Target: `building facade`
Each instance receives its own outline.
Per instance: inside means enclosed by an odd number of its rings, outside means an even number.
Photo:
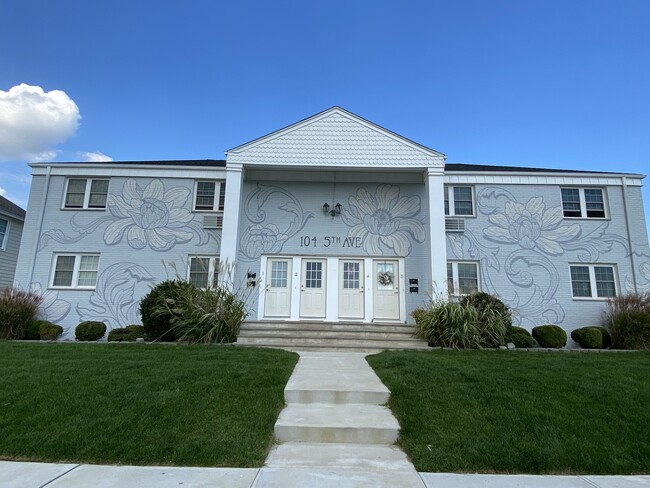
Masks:
[[[9,287],[13,284],[25,217],[25,211],[4,197],[0,196],[0,288]]]
[[[515,322],[525,327],[554,322],[567,330],[598,323],[609,296],[650,289],[650,255],[641,195],[643,175],[452,164],[445,165],[445,156],[339,108],[335,107],[227,152],[226,160],[101,163],[35,163],[17,282],[44,293],[43,317],[63,325],[69,338],[81,320],[103,320],[111,329],[139,322],[139,300],[156,283],[179,275],[203,287],[219,281],[247,292],[252,319],[269,321],[384,322],[412,323],[410,312],[433,298],[463,295],[478,290],[498,295],[515,310]]]

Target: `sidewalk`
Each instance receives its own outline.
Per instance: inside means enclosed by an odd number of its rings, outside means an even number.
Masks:
[[[212,468],[113,466],[0,461],[0,488],[143,488],[205,488],[209,487],[240,488],[377,488],[381,487],[444,488],[650,488],[650,476],[551,476],[418,473],[401,449],[393,445],[400,426],[385,406],[390,394],[360,353],[303,352],[285,389],[286,408],[281,412],[275,427],[276,439],[282,443],[274,445],[263,468]]]

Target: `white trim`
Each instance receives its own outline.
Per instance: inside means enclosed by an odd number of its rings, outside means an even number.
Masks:
[[[11,225],[11,223],[9,219],[1,218],[0,219],[1,220],[6,222],[6,227],[4,233],[2,237],[2,241],[0,241],[0,251],[5,251],[9,237],[9,233]]]
[[[107,207],[108,197],[110,194],[110,178],[104,177],[94,177],[90,178],[86,177],[68,176],[65,181],[62,204],[61,205],[61,210],[69,210],[80,211],[84,210],[95,211],[104,211]],[[78,180],[85,180],[84,195],[83,203],[81,207],[66,206],[66,202],[68,193],[69,182],[73,179]],[[106,202],[103,207],[89,207],[92,185],[93,181],[107,181],[108,183]]]
[[[548,185],[571,186],[575,185],[580,186],[622,186],[621,177],[617,176],[599,175],[601,176],[586,174],[582,176],[563,174],[550,175],[545,173],[511,173],[507,172],[501,173],[496,172],[482,173],[477,173],[454,172],[452,173],[445,173],[444,178],[445,184],[479,184],[502,185]],[[643,186],[643,176],[637,175],[629,175],[628,186]]]
[[[476,217],[476,202],[475,187],[472,185],[447,185],[445,184],[443,188],[443,208],[444,206],[444,194],[445,188],[448,193],[448,197],[449,213],[444,215],[447,217],[460,218],[469,218]],[[461,188],[470,188],[471,196],[472,214],[457,214],[455,211],[455,189],[460,187]]]
[[[192,207],[192,211],[198,213],[217,213],[215,212],[223,213],[225,209],[225,201],[224,204],[224,210],[219,210],[219,205],[225,181],[224,179],[196,179],[194,182],[194,187]],[[196,208],[197,195],[198,183],[215,183],[215,188],[213,196],[213,208],[208,210]]]
[[[429,267],[431,279],[431,291],[434,296],[439,296],[444,299],[447,297],[447,271],[446,267],[447,257],[446,232],[444,232],[445,227],[444,200],[444,190],[442,170],[428,169],[425,184],[429,214],[428,228],[429,260]]]
[[[237,252],[239,241],[239,221],[243,183],[243,164],[228,164],[226,178],[226,192],[224,206],[227,211],[224,212],[223,219],[220,250],[220,258],[222,263],[227,266],[233,277],[237,276]],[[224,275],[220,280],[223,285],[231,287],[234,285],[233,280],[229,280],[225,273],[221,273]]]
[[[608,203],[608,196],[606,188],[602,187],[589,186],[585,187],[581,186],[560,186],[560,196],[563,214],[563,218],[569,220],[610,220],[610,215]],[[591,217],[587,215],[586,199],[585,192],[586,189],[592,189],[601,190],[603,201],[603,207],[604,217]],[[571,189],[578,190],[581,216],[577,217],[564,215],[564,201],[562,197],[562,189]]]
[[[204,166],[199,168],[195,167],[181,166],[167,167],[152,165],[123,165],[119,167],[92,166],[92,167],[81,166],[76,164],[61,165],[32,166],[32,176],[46,175],[49,167],[53,176],[86,177],[96,177],[100,173],[103,178],[120,177],[147,178],[171,178],[188,179],[223,180],[226,176],[226,167],[218,167],[207,169]]]
[[[215,271],[219,277],[219,256],[214,254],[210,255],[204,254],[189,254],[187,258],[187,267],[186,278],[188,282],[191,282],[190,275],[191,277],[191,263],[192,259],[208,259],[208,273],[207,288],[212,288],[211,284],[213,284],[214,282]]]
[[[98,252],[93,252],[73,253],[63,252],[61,253],[53,253],[52,258],[50,276],[48,284],[48,289],[67,290],[95,290],[97,286],[79,286],[78,284],[81,259],[84,256],[98,256],[98,260],[96,274],[96,284],[99,277],[99,273],[101,254]],[[75,258],[73,266],[73,272],[70,286],[54,285],[54,281],[58,257],[65,257],[67,256],[71,256]]]
[[[612,268],[615,291],[615,296],[618,296],[620,292],[620,287],[619,282],[617,265],[613,263],[583,263],[569,262],[569,284],[571,288],[571,296],[574,301],[597,301],[601,302],[609,300],[611,297],[599,297],[597,294],[597,283],[595,275],[595,267],[607,267]],[[573,279],[571,273],[571,267],[587,267],[589,271],[591,293],[591,297],[574,296],[573,291]]]
[[[467,296],[468,294],[460,293],[460,289],[458,271],[458,264],[472,264],[476,267],[477,283],[477,290],[474,292],[479,292],[482,290],[481,281],[480,265],[479,261],[473,260],[453,260],[447,260],[447,265],[450,264],[452,265],[452,285],[454,293],[449,296],[454,297],[458,297]]]

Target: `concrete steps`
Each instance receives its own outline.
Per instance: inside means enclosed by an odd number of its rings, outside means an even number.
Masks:
[[[283,348],[293,350],[351,350],[363,352],[374,352],[384,350],[418,349],[423,350],[429,349],[426,342],[413,336],[414,329],[412,325],[397,324],[364,324],[354,323],[350,324],[317,322],[245,322],[241,327],[236,344],[243,346]]]

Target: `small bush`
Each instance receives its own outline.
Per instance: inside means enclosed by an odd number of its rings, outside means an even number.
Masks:
[[[425,317],[427,312],[425,308],[419,307],[411,311],[411,315],[414,319],[416,323],[417,324],[421,322],[424,318]]]
[[[36,316],[42,297],[31,292],[21,290],[13,288],[4,288],[0,290],[0,339],[23,339],[26,335],[30,323]]]
[[[604,315],[603,324],[609,331],[611,335],[611,346],[617,349],[650,349],[650,292],[622,295],[611,299],[608,304],[608,308]]]
[[[515,333],[506,337],[506,343],[510,342],[514,343],[517,348],[536,348],[540,346],[537,342],[530,334]]]
[[[56,340],[63,332],[63,328],[60,326],[45,320],[33,320],[29,325],[26,332],[25,339],[30,340]]]
[[[610,334],[608,330],[604,327],[595,327],[600,330],[602,335],[603,340],[603,344],[602,347],[606,349],[611,348],[612,346],[612,339]]]
[[[541,347],[552,348],[562,348],[566,345],[567,339],[567,334],[562,328],[556,325],[543,325],[532,328],[532,337],[538,342]]]
[[[178,337],[173,329],[172,322],[175,316],[170,307],[166,306],[168,300],[175,300],[189,288],[193,286],[189,283],[181,280],[167,280],[156,285],[140,302],[140,311],[146,339],[152,341],[172,342],[176,341]]]
[[[596,327],[584,327],[582,328],[576,329],[571,332],[571,338],[583,348],[586,349],[601,349],[603,346],[603,335],[600,328]]]
[[[93,321],[84,321],[77,326],[75,330],[75,336],[76,340],[81,341],[97,341],[103,337],[106,331],[106,326],[103,322]]]
[[[490,308],[479,311],[476,307],[458,302],[435,301],[430,303],[424,313],[420,314],[420,319],[416,324],[416,334],[428,341],[429,345],[437,347],[466,348],[497,347],[504,344],[506,326],[502,314]]]
[[[111,330],[108,335],[108,342],[135,342],[139,338],[144,338],[145,334],[143,326],[139,325],[128,325],[128,326]]]
[[[521,334],[526,335],[530,337],[532,337],[531,333],[526,329],[522,327],[515,326],[511,326],[508,330],[508,334],[512,335],[517,334]]]
[[[489,309],[495,312],[502,317],[507,327],[512,327],[512,313],[510,307],[498,298],[497,297],[484,292],[478,292],[463,297],[458,301],[462,306],[470,305],[474,307],[480,312],[482,312]]]

